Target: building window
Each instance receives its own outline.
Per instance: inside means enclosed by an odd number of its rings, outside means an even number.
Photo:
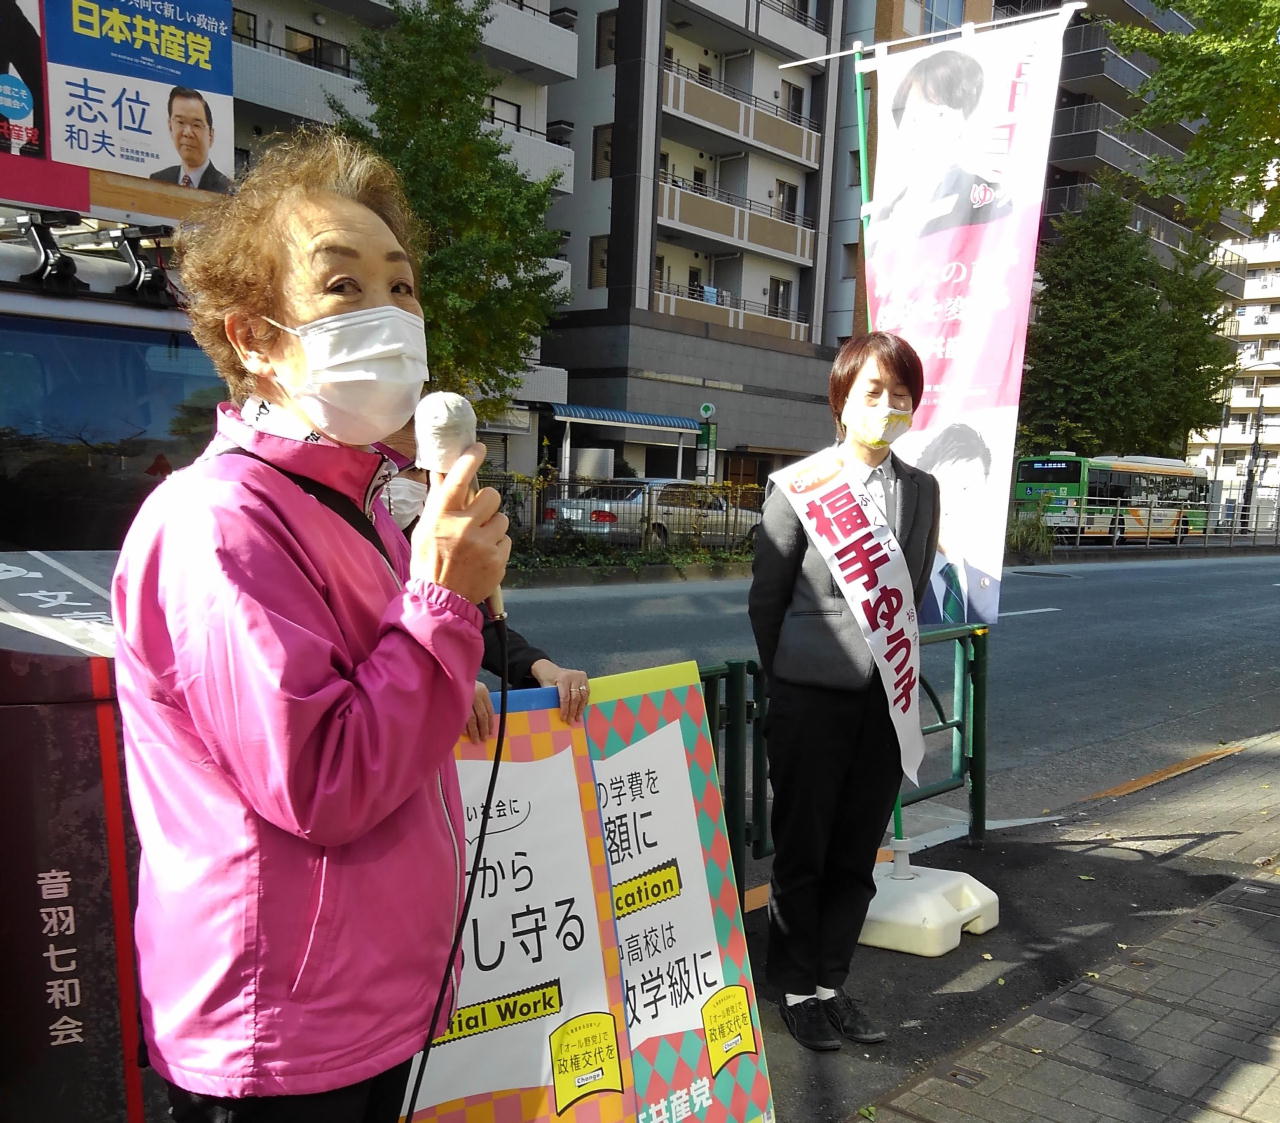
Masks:
[[[284,51],[300,62],[319,69],[349,77],[351,73],[349,50],[346,45],[286,26]]]
[[[798,85],[782,80],[782,102],[787,113],[792,120],[799,120],[803,118],[804,112],[804,89]]]
[[[665,257],[662,255],[656,255],[654,261],[654,277],[656,282],[660,285],[664,282],[666,277],[665,266]]]
[[[697,267],[690,267],[688,270],[688,294],[691,299],[699,300],[703,299],[702,270]]]
[[[608,245],[609,239],[607,235],[590,237],[589,249],[588,288],[606,287],[608,278]]]
[[[519,130],[521,126],[521,105],[492,95],[488,96],[489,109],[489,118],[491,122],[509,125]]]
[[[252,157],[250,149],[246,148],[236,147],[234,150],[234,173],[237,178],[243,175],[252,165]]]
[[[244,44],[253,45],[257,43],[257,14],[233,7],[233,23],[232,28],[233,40]]]
[[[710,87],[713,82],[713,75],[712,68],[703,64],[698,64],[698,80],[700,84]]]
[[[768,295],[768,315],[787,319],[791,318],[792,311],[791,298],[792,282],[788,279],[770,277]]]
[[[924,33],[930,33],[957,28],[962,24],[964,17],[964,0],[923,0]]]
[[[612,142],[612,123],[596,126],[593,131],[592,160],[592,180],[611,178]]]
[[[597,20],[596,59],[596,68],[612,65],[616,63],[616,45],[615,47],[617,9],[600,13]]]
[[[849,152],[850,159],[849,186],[854,187],[861,187],[861,173],[859,153],[857,149]]]
[[[665,152],[660,152],[658,165],[660,176],[667,176],[670,172],[670,166],[669,153]]]
[[[857,276],[857,243],[845,243],[843,247],[843,264],[842,279],[851,279]]]
[[[775,202],[782,213],[781,217],[788,221],[795,221],[797,216],[798,202],[798,189],[797,185],[781,180],[776,180]]]

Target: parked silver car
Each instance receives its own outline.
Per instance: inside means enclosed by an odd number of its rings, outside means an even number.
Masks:
[[[547,490],[543,500],[540,533],[544,538],[569,531],[599,537],[621,545],[664,546],[674,542],[714,547],[753,545],[762,512],[730,502],[723,486],[698,484],[676,479],[639,478],[584,485],[562,484]]]

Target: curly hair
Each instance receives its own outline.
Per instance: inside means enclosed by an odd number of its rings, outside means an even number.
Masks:
[[[188,295],[188,310],[195,340],[210,358],[219,376],[226,381],[233,401],[241,403],[256,390],[256,379],[241,363],[225,332],[225,316],[232,312],[278,318],[281,314],[281,280],[285,265],[280,242],[283,214],[301,198],[326,192],[364,205],[382,219],[409,255],[417,273],[418,230],[398,174],[389,163],[358,142],[327,129],[304,129],[272,145],[239,183],[235,194],[222,196],[193,212],[180,229],[175,244],[182,283]],[[267,326],[266,342],[274,338],[274,330]]]

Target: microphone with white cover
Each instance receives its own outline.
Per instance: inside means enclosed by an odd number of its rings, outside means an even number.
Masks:
[[[436,391],[423,396],[415,412],[414,423],[417,449],[416,466],[432,472],[447,473],[462,453],[476,442],[476,415],[469,401],[461,395],[445,391]],[[500,585],[486,600],[490,616],[497,621],[506,618]],[[473,476],[470,487],[473,495],[479,488]]]

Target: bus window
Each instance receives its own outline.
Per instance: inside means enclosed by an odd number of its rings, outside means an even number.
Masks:
[[[1090,469],[1088,475],[1088,496],[1092,499],[1101,499],[1110,498],[1111,480],[1111,473],[1101,469]]]

